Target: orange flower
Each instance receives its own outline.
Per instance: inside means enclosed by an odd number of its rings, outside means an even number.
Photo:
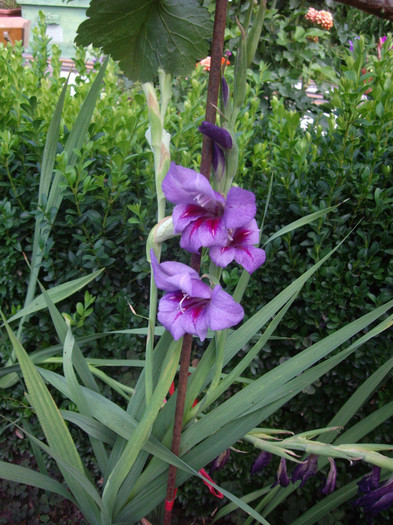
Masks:
[[[199,66],[203,66],[203,69],[206,71],[210,71],[211,59],[211,57],[209,56],[205,58],[198,62],[197,62],[196,66],[201,65]],[[222,57],[222,62],[221,60],[222,65],[230,65],[230,61],[228,60],[224,57]]]
[[[313,8],[309,8],[309,9],[305,16],[305,19],[311,22],[321,26],[324,30],[330,30],[333,26],[333,18],[330,12],[322,10],[318,11]]]

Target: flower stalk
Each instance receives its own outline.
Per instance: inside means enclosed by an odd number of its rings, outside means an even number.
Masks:
[[[205,115],[205,121],[215,124],[216,110],[221,79],[221,64],[223,51],[227,12],[227,0],[222,0],[216,3],[212,46],[211,53],[211,65],[209,77],[206,112]],[[180,362],[180,366],[175,416],[171,450],[174,454],[179,455],[181,434],[183,419],[189,366],[191,353],[192,337],[190,334],[186,334],[183,338],[182,348]],[[171,525],[172,511],[176,485],[176,467],[170,465],[169,469],[163,525]],[[212,140],[208,137],[204,135],[202,146],[202,150],[200,172],[209,180],[210,174],[212,159]],[[191,267],[199,272],[201,258],[198,253],[193,253],[191,257]]]

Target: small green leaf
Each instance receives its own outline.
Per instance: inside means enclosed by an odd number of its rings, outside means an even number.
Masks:
[[[377,116],[381,119],[383,117],[384,113],[384,104],[383,106],[382,102],[379,102],[376,107],[376,109],[375,111]]]
[[[187,0],[187,2],[174,2],[170,0],[118,0],[112,3],[105,0],[92,0],[87,11],[88,20],[82,23],[75,40],[78,45],[87,46],[91,44],[102,49],[114,59],[120,61],[121,68],[130,79],[145,82],[152,81],[156,75],[159,68],[175,76],[189,74],[195,66],[195,62],[207,56],[209,49],[208,39],[212,36],[212,24],[208,11],[195,0]]]

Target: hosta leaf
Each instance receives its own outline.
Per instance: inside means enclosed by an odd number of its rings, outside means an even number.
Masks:
[[[209,50],[208,40],[212,35],[212,24],[208,11],[196,0],[189,0],[181,2],[173,0],[118,0],[111,2],[104,0],[91,0],[87,13],[88,19],[79,26],[76,43],[83,46],[91,45],[101,48],[114,59],[120,61],[121,68],[130,79],[145,82],[153,80],[159,67],[175,76],[189,74],[195,66],[195,62],[205,57]]]

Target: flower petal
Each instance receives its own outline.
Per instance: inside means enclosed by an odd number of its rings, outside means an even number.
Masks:
[[[255,475],[256,473],[260,472],[270,463],[272,459],[272,455],[271,453],[266,451],[262,451],[258,456],[253,464],[251,468],[251,476]]]
[[[212,163],[216,178],[219,182],[221,181],[225,173],[226,166],[225,157],[222,149],[214,142],[213,143]]]
[[[241,305],[234,300],[229,294],[222,290],[221,286],[217,285],[213,290],[212,297],[207,309],[208,323],[209,327],[213,330],[222,330],[236,325],[244,318],[244,311]]]
[[[215,264],[220,267],[224,268],[230,264],[234,260],[235,256],[235,248],[231,246],[212,246],[209,251],[210,257]]]
[[[159,263],[152,249],[150,253],[152,264],[154,278],[157,288],[169,292],[181,290],[188,292],[191,286],[191,279],[194,278],[199,280],[199,274],[190,267],[184,264],[173,261],[170,261]],[[183,286],[187,288],[187,289],[181,287]]]
[[[197,253],[202,245],[207,247],[217,245],[225,246],[227,239],[227,231],[223,224],[222,217],[216,218],[201,218],[189,224],[182,234],[180,242],[181,247],[192,253]]]
[[[245,225],[253,219],[256,213],[255,195],[251,192],[237,187],[233,187],[228,191],[225,209],[223,217],[226,228],[237,228]]]
[[[180,306],[180,304],[185,294],[179,292],[168,293],[159,300],[159,308],[157,317],[159,321],[172,335],[175,340],[180,339],[186,332],[183,326],[182,319],[182,312]]]
[[[239,246],[235,248],[235,253],[234,258],[247,272],[251,274],[265,262],[266,258],[265,251],[259,248],[252,246]]]
[[[214,192],[208,180],[201,174],[191,169],[180,166],[172,162],[167,174],[162,183],[162,189],[167,200],[175,204],[187,204],[196,203],[195,199],[202,195],[208,200],[214,200]]]
[[[183,312],[181,316],[181,322],[184,332],[196,335],[203,341],[206,337],[208,329],[208,318],[207,311],[209,304],[208,300],[189,298],[185,298],[182,303]]]
[[[250,245],[254,245],[259,243],[259,230],[255,218],[248,223],[241,227],[235,229],[232,234],[233,240],[233,244]]]

